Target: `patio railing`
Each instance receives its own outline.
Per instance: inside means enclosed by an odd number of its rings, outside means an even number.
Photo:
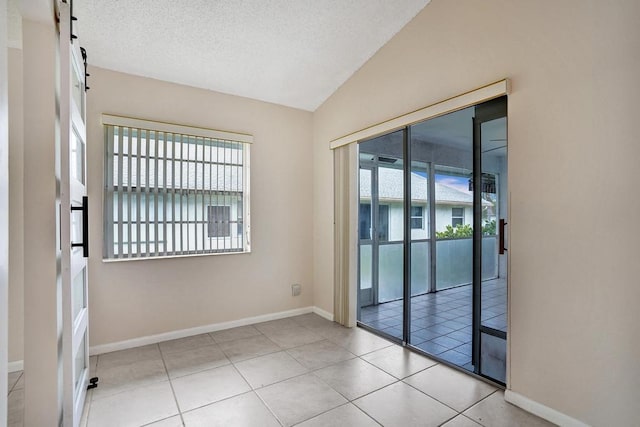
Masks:
[[[459,239],[442,239],[436,241],[436,291],[458,286],[472,283],[472,238],[461,238]],[[403,242],[385,242],[379,246],[379,277],[378,302],[384,302],[402,298],[403,264]],[[412,241],[411,262],[411,296],[425,293],[429,290],[430,270],[430,244],[429,240]],[[483,240],[482,263],[482,280],[488,280],[498,277],[497,236],[484,236]],[[372,251],[371,244],[360,244],[360,289],[372,288]]]

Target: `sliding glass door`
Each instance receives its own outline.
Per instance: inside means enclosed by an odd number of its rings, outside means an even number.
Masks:
[[[403,128],[392,133],[359,143],[360,178],[359,243],[359,324],[451,364],[500,382],[505,383],[506,349],[506,254],[503,242],[506,213],[506,96]]]
[[[474,190],[476,197],[474,220],[477,232],[475,236],[478,244],[474,248],[474,299],[474,358],[477,362],[477,372],[502,383],[506,382],[507,295],[506,228],[507,200],[506,194],[507,180],[507,107],[505,98],[500,98],[477,106],[474,121],[474,144],[477,154],[474,160]]]
[[[359,147],[360,171],[359,239],[360,267],[359,283],[360,315],[359,320],[391,338],[398,340],[403,340],[404,290],[404,204],[403,141],[404,133],[400,131],[361,143]]]

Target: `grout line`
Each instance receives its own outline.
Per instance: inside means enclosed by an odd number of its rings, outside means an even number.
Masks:
[[[463,413],[461,412],[463,411],[459,411],[446,403],[431,395],[419,389],[415,386],[411,384],[404,382],[404,380],[401,380],[403,383],[411,387],[417,391],[440,403],[445,406],[453,410],[456,414],[453,418],[458,415]],[[471,405],[471,406],[475,405],[475,403]],[[450,419],[446,421],[444,422],[446,422],[450,420]],[[469,408],[464,409],[465,410]]]
[[[81,426],[84,427],[88,427],[89,423],[91,408],[93,396],[93,389],[92,389],[87,392],[87,394],[91,394],[92,395],[88,398],[90,399],[85,398],[85,402],[86,408],[87,413],[85,421],[87,421]],[[82,422],[82,417],[83,413],[81,416],[81,420]]]
[[[24,371],[21,371],[21,372],[17,379],[12,386],[8,390],[7,396],[13,392],[18,383],[24,374]]]
[[[402,378],[398,378],[394,375],[388,372],[362,357],[372,353],[387,349],[396,344],[387,340],[389,345],[359,355],[355,355],[345,346],[333,341],[321,333],[301,324],[299,325],[323,338],[322,340],[304,344],[294,347],[288,348],[284,348],[272,340],[265,334],[258,329],[259,335],[245,338],[263,337],[274,344],[279,350],[241,360],[234,361],[230,360],[224,351],[220,348],[227,358],[229,363],[250,388],[250,390],[244,393],[240,393],[199,407],[190,409],[184,412],[189,412],[230,399],[249,393],[254,393],[268,410],[281,425],[284,425],[269,406],[260,395],[258,391],[265,388],[296,378],[306,375],[311,375],[336,393],[343,397],[348,402],[329,409],[300,422],[315,418],[340,407],[352,404],[360,411],[372,419],[378,424],[380,423],[358,406],[353,403],[357,400],[395,384],[401,382],[409,386],[423,394],[454,410],[458,416],[464,411],[458,411],[441,401],[409,384],[404,381],[409,377],[425,371],[435,366],[441,365],[437,361],[432,365],[412,373]],[[391,383],[375,389],[352,400],[348,398],[331,386],[321,378],[315,374],[319,371],[354,359],[356,358],[362,360],[377,369],[391,376],[393,380]],[[240,371],[236,365],[243,362],[276,353],[283,352],[291,357],[298,363],[304,367],[307,371],[298,375],[275,382],[261,387],[253,388],[245,376]],[[344,360],[340,360],[332,362],[328,365],[313,369],[306,366],[287,351],[317,343],[323,341],[328,342],[352,354],[355,357]],[[174,400],[178,409],[180,418],[184,426],[184,421],[183,412],[179,406],[176,394],[172,383],[172,379],[169,374],[165,359],[165,355],[158,342],[156,345],[160,353],[164,368],[173,394]],[[499,390],[498,389],[463,410],[465,411],[481,402]],[[432,360],[428,357],[418,353],[414,353],[419,357],[428,360]],[[384,339],[371,332],[364,330],[370,335],[377,338]],[[96,361],[96,375],[100,361],[100,356]],[[201,371],[192,373],[195,374],[209,370],[209,368]],[[215,343],[219,348],[219,344],[211,336]],[[15,384],[19,381],[19,377]],[[211,368],[216,369],[221,367]],[[170,418],[176,415],[172,415]]]
[[[500,391],[500,389],[498,389],[493,392],[478,401],[474,404],[467,408],[462,412],[460,414],[465,416],[465,417],[470,419],[474,422],[482,426],[486,425],[480,422],[467,416],[463,413],[476,406],[496,393]]]
[[[183,416],[182,415],[182,411],[178,401],[172,381],[171,377],[170,377],[166,363],[164,354],[159,344],[159,343],[154,344],[157,346],[161,356],[161,358],[165,371],[174,399],[178,413],[179,416],[183,426],[185,425]]]
[[[281,426],[285,426],[284,422],[279,419],[275,413],[262,397],[256,390],[258,390],[252,388],[251,392],[255,394],[260,401],[264,406],[272,415]],[[269,386],[264,386],[266,387],[261,387],[264,388]]]

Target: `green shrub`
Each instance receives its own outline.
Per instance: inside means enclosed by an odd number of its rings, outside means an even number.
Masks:
[[[440,232],[436,232],[436,239],[445,239],[468,238],[473,237],[473,227],[469,224],[460,224],[455,227],[447,225],[445,230]],[[484,225],[482,228],[483,235],[496,235],[496,221],[492,220]]]

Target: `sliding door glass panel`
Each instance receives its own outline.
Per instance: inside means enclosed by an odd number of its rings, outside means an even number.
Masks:
[[[478,373],[503,383],[506,381],[506,344],[507,322],[507,268],[506,252],[500,253],[501,232],[501,220],[506,219],[507,209],[507,135],[506,98],[501,98],[477,106],[476,115],[479,125],[479,137],[481,157],[481,200],[482,246],[481,277],[479,362]]]
[[[379,249],[379,279],[380,283],[379,300],[380,304],[403,299],[403,244],[395,242],[387,244],[380,244]]]
[[[470,189],[471,170],[469,169],[437,164],[435,177],[436,197],[436,290],[441,290],[472,283],[473,255],[473,193]],[[467,161],[472,155],[470,146],[467,152],[463,152]]]
[[[403,139],[403,131],[399,131],[363,142],[359,144],[360,168],[359,198],[360,202],[359,217],[359,235],[360,263],[359,267],[360,303],[360,322],[398,339],[403,339],[403,298],[404,278],[403,274],[404,258],[404,230]]]
[[[411,258],[412,280],[411,323],[409,343],[421,350],[469,370],[474,369],[471,365],[471,324],[472,304],[471,293],[472,271],[472,247],[473,193],[468,189],[473,163],[473,108],[468,108],[411,126],[412,208],[417,205],[424,206],[424,228],[418,232],[413,227],[418,225],[419,209],[412,209],[412,251]]]
[[[416,124],[402,130],[359,143],[359,216],[358,220],[359,254],[359,322],[399,340],[407,336],[409,345],[450,363],[501,382],[505,379],[506,344],[506,256],[499,252],[504,235],[500,220],[506,218],[506,104],[500,106],[500,100],[494,100]],[[405,304],[404,295],[411,296],[410,304]],[[411,137],[405,147],[405,136]],[[406,251],[405,239],[411,251]],[[403,158],[409,152],[410,159]]]
[[[419,296],[425,294],[429,291],[430,271],[430,254],[429,241],[411,241],[411,293],[412,297]]]
[[[360,306],[369,306],[373,304],[373,280],[372,261],[373,263],[372,238],[371,183],[372,170],[369,168],[360,168],[359,175],[360,188],[363,189],[360,193],[358,226],[359,244],[359,302]]]
[[[499,247],[500,219],[506,218],[506,179],[506,156],[507,152],[506,141],[506,117],[481,123],[482,181],[482,220],[483,228],[482,251],[482,310],[481,322],[482,326],[506,332],[507,328],[506,307],[507,300],[506,277],[506,253],[500,256]]]
[[[430,227],[431,223],[429,211],[429,168],[427,162],[411,161],[411,211],[409,217],[411,233],[411,296],[421,295],[429,292],[430,286],[430,262]]]
[[[480,372],[483,375],[503,383],[506,383],[506,340],[490,334],[481,333],[480,338],[481,342],[480,367]]]

